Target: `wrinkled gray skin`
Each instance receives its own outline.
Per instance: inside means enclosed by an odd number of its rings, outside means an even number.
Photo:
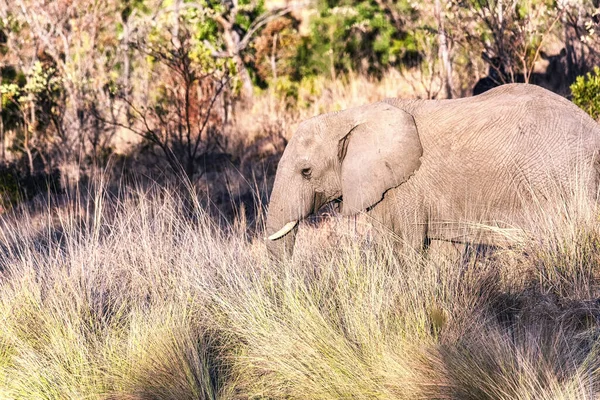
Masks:
[[[513,222],[518,213],[532,204],[533,199],[550,187],[570,184],[574,175],[587,177],[582,183],[590,194],[595,193],[600,135],[600,126],[571,102],[540,87],[524,84],[511,84],[498,87],[478,96],[453,100],[404,100],[394,99],[315,117],[302,123],[290,141],[279,163],[269,206],[265,236],[272,235],[291,221],[304,219],[332,200],[341,199],[341,212],[346,215],[364,212],[396,233],[411,246],[421,250],[431,239],[467,243],[494,243],[494,237],[457,221],[494,223],[494,221]],[[277,240],[266,240],[269,252],[279,259],[292,253],[297,227]]]

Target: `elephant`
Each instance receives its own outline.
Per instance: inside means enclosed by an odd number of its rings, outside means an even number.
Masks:
[[[265,238],[268,251],[278,260],[292,253],[299,222],[317,211],[327,203],[337,201],[342,215],[349,216],[364,213],[399,236],[404,244],[423,251],[434,240],[458,243],[494,244],[497,238],[478,227],[483,220],[487,224],[512,223],[552,186],[569,186],[576,176],[583,176],[582,183],[587,196],[595,196],[598,189],[600,137],[600,126],[582,110],[566,99],[538,86],[520,83],[499,86],[474,97],[442,100],[405,100],[393,98],[337,112],[323,114],[301,122],[286,147],[278,165],[268,207]]]

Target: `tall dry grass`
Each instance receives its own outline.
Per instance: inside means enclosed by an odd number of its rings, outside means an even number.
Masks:
[[[350,398],[413,399],[591,399],[598,397],[599,278],[600,232],[596,210],[589,203],[550,211],[543,206],[529,214],[536,223],[515,245],[483,256],[465,256],[463,260],[393,251],[394,243],[386,236],[377,241],[356,233],[352,224],[339,219],[322,226],[302,225],[295,258],[280,263],[269,260],[261,239],[248,234],[244,220],[221,225],[188,197],[163,188],[126,190],[116,198],[100,187],[88,196],[75,197],[60,207],[48,207],[43,213],[3,217],[0,223],[0,397],[10,399],[239,399],[325,399]]]

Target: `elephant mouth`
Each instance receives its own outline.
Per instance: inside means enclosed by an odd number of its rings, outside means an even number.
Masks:
[[[268,240],[273,241],[277,240],[285,236],[286,235],[296,227],[299,221],[298,220],[294,220],[289,222],[282,228],[278,231],[268,237]]]
[[[284,225],[281,229],[266,238],[270,241],[275,241],[282,238],[292,231],[298,224],[300,220],[293,220]],[[331,203],[332,207],[335,212],[340,212],[342,204],[342,198],[341,196],[334,199],[330,202],[325,201],[321,203],[320,208],[325,204]],[[313,213],[316,211],[314,209]]]

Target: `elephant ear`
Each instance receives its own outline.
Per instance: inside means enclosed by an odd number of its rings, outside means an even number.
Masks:
[[[423,151],[413,117],[405,111],[386,103],[381,102],[367,106],[360,111],[356,109],[356,123],[350,133],[340,140],[339,147],[339,156],[342,161],[341,172],[341,181],[343,201],[342,212],[348,216],[369,208],[381,200],[386,191],[403,183],[419,168]]]

